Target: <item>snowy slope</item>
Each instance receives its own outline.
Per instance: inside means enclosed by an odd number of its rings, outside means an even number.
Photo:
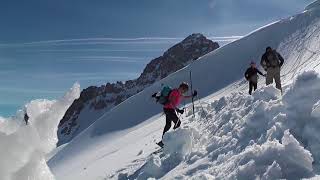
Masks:
[[[317,101],[320,96],[319,79],[315,73],[305,73],[296,80],[297,76],[308,70],[320,71],[319,61],[320,9],[315,3],[304,12],[293,17],[276,22],[260,29],[239,40],[225,46],[208,55],[130,98],[103,116],[69,143],[49,161],[49,165],[58,180],[120,178],[145,179],[149,177],[168,179],[173,177],[201,179],[235,179],[253,179],[257,177],[268,179],[279,178],[295,178],[310,177],[317,173],[317,168],[319,159],[318,150],[319,139],[316,133],[319,119]],[[190,115],[190,111],[182,119],[185,127],[169,134],[164,138],[167,145],[163,152],[149,156],[156,148],[154,142],[160,139],[165,118],[161,114],[161,107],[153,102],[149,97],[153,92],[157,91],[162,83],[174,86],[183,81],[187,81],[190,69],[193,74],[194,87],[198,89],[201,100],[197,101],[197,115],[194,120]],[[262,54],[267,46],[276,47],[286,60],[282,72],[282,78],[286,88],[283,98],[273,87],[262,88],[251,97],[246,95],[247,87],[246,83],[243,79],[243,73],[251,60],[259,61]],[[259,81],[263,84],[264,80]]]
[[[184,67],[200,57],[220,47],[219,44],[208,39],[201,34],[197,33],[189,36],[165,51],[163,55],[152,60],[147,64],[142,73],[137,79],[114,83],[108,83],[99,87],[91,86],[83,90],[80,95],[80,98],[73,102],[73,103],[67,111],[59,124],[58,131],[58,147],[62,144],[67,143],[98,119],[102,115],[128,98],[134,95],[153,84],[155,82],[166,77],[170,74]]]

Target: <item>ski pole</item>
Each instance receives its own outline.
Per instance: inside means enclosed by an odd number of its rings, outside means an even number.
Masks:
[[[195,111],[194,108],[195,110],[194,106],[194,102],[193,91],[192,78],[192,73],[190,69],[190,83],[191,87],[192,99],[192,103],[193,117],[195,117]]]

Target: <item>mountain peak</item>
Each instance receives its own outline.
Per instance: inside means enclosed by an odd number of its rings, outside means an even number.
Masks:
[[[199,43],[203,43],[204,41],[208,41],[208,40],[203,34],[199,33],[195,33],[188,36],[188,37],[184,39],[181,43],[185,45],[193,44],[198,42]]]
[[[189,36],[169,49],[161,56],[152,60],[147,64],[139,78],[133,80],[129,80],[123,83],[122,82],[112,83],[107,83],[99,87],[93,86],[87,88],[82,91],[79,99],[75,100],[74,102],[67,111],[62,120],[60,121],[58,133],[59,141],[59,145],[68,142],[79,133],[86,128],[97,119],[105,112],[111,109],[135,94],[141,91],[145,88],[166,77],[170,74],[184,67],[200,57],[220,47],[219,44],[208,39],[203,35],[199,33],[194,33]],[[88,117],[90,117],[88,121]]]
[[[183,40],[193,40],[202,39],[206,38],[203,34],[199,33],[194,33],[190,35]]]

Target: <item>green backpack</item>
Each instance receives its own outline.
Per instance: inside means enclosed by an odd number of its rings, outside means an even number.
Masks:
[[[169,96],[173,89],[169,86],[164,86],[160,92],[158,96],[155,96],[157,102],[163,105],[167,104],[169,101]]]

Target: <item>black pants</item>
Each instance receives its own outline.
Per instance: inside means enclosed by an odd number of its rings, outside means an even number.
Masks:
[[[166,116],[166,124],[164,128],[162,138],[163,136],[171,127],[171,122],[174,122],[174,128],[172,129],[175,129],[179,127],[180,127],[181,123],[181,122],[176,114],[175,110],[173,109],[167,109],[165,108],[163,109]]]
[[[249,94],[251,95],[252,94],[252,90],[254,90],[254,92],[257,88],[257,82],[255,82],[249,81]]]

